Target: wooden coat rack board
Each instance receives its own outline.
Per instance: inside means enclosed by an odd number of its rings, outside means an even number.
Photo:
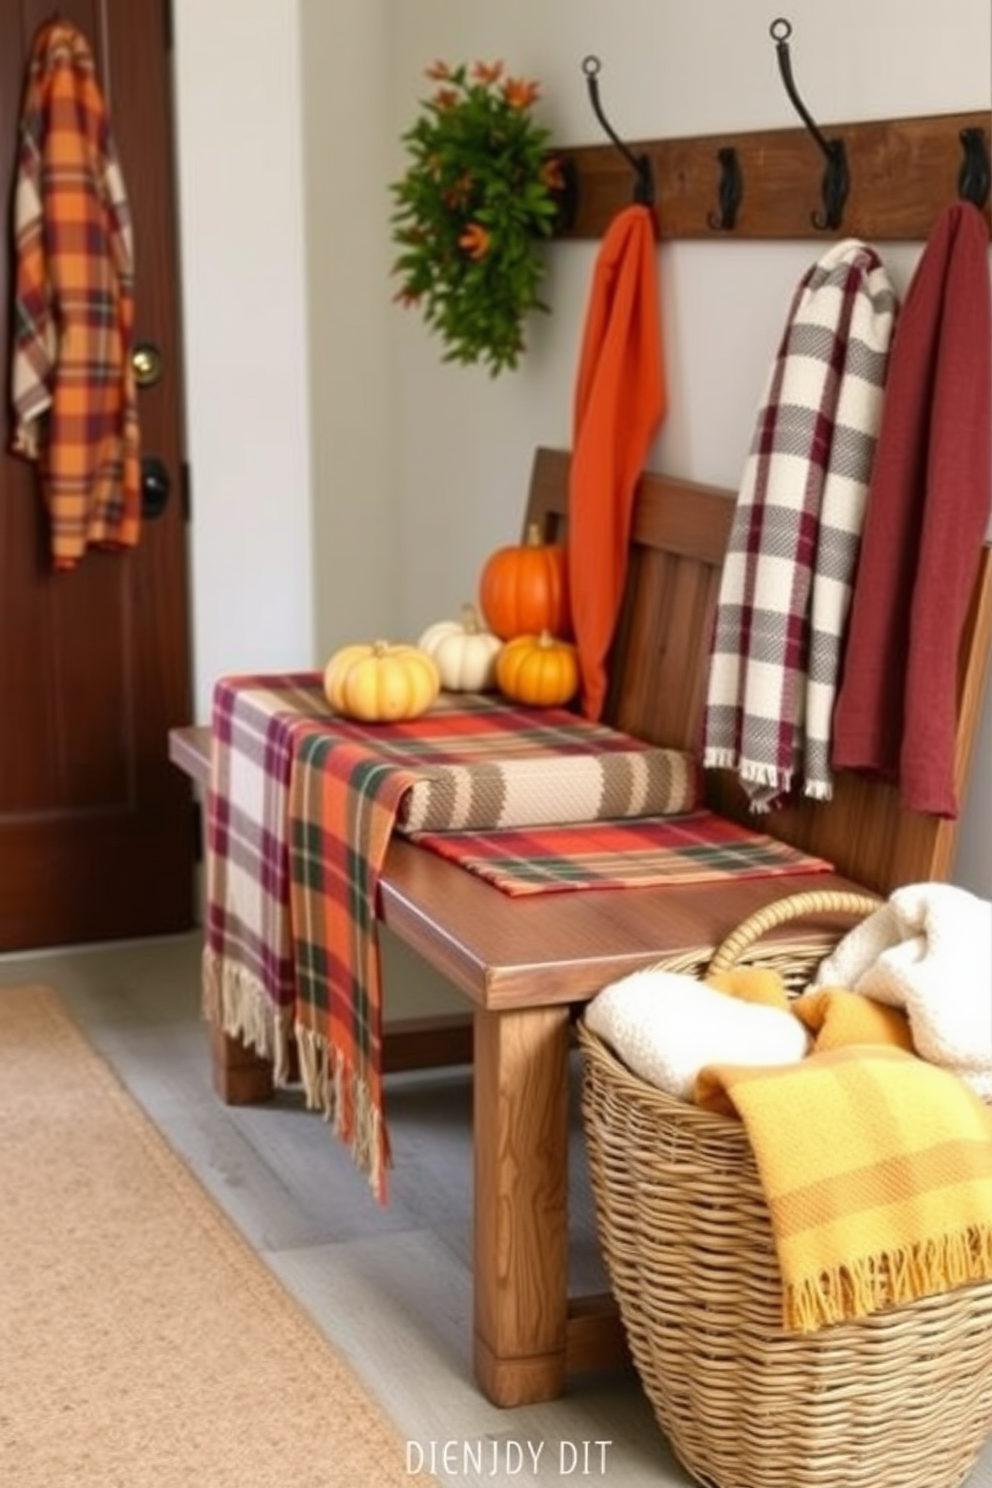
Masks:
[[[824,159],[811,135],[803,128],[660,140],[629,144],[632,155],[648,157],[653,171],[655,212],[660,239],[787,239],[859,237],[868,241],[925,241],[941,209],[959,196],[959,176],[965,159],[961,131],[978,129],[988,147],[992,117],[988,110],[893,120],[822,126],[824,135],[845,142],[850,188],[838,228],[817,227],[813,218],[822,220]],[[634,200],[634,171],[617,147],[606,144],[560,149],[575,197],[571,220],[555,234],[559,240],[601,238],[613,216]],[[733,228],[721,227],[721,150],[734,150],[741,183],[741,196]],[[989,201],[981,208],[992,231]]]

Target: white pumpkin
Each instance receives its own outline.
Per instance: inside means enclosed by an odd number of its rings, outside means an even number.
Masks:
[[[441,678],[441,687],[448,691],[461,692],[492,690],[496,685],[496,663],[503,643],[481,623],[473,606],[467,604],[462,607],[461,619],[439,621],[428,627],[417,643],[419,648],[433,658]]]

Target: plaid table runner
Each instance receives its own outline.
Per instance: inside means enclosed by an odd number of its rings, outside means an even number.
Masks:
[[[475,825],[466,857],[464,835],[416,834],[471,867],[492,821],[513,826],[544,873],[540,887],[695,881],[734,872],[731,846],[749,839],[746,872],[797,871],[793,850],[711,818],[720,843],[705,839],[699,820],[692,834],[659,840],[659,812],[691,813],[697,803],[698,773],[688,756],[658,749],[563,710],[528,710],[482,695],[444,695],[428,714],[406,723],[364,726],[330,714],[317,673],[225,678],[215,688],[208,826],[208,930],[204,961],[204,1003],[209,1020],[274,1060],[277,1080],[286,1080],[290,1033],[295,1033],[308,1105],[323,1110],[383,1200],[388,1153],[381,1084],[381,1007],[376,911],[378,881],[392,832],[402,821]],[[644,839],[596,817],[650,811]],[[514,892],[535,892],[518,863],[513,873],[488,871],[487,877]],[[541,863],[541,843],[556,829],[565,834]],[[566,838],[581,858],[570,884]],[[575,827],[549,828],[551,820],[590,819]],[[588,847],[598,825],[598,861]]]
[[[625,888],[712,882],[723,879],[831,871],[833,865],[766,835],[746,829],[705,809],[674,816],[476,833],[416,833],[414,841],[484,879],[511,896],[581,889]]]

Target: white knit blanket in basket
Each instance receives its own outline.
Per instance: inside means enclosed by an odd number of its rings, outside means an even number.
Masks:
[[[917,1053],[928,1061],[962,1076],[985,1100],[992,1100],[992,904],[958,886],[941,883],[921,883],[896,889],[885,903],[851,930],[817,969],[812,986],[843,986],[906,1013]]]
[[[760,1065],[788,1064],[803,1058],[807,1048],[807,1031],[797,1018],[784,1009],[740,1000],[689,975],[657,968],[649,968],[632,973],[606,987],[589,1002],[584,1016],[587,1027],[609,1045],[631,1070],[663,1091],[685,1101],[693,1101],[697,1076],[706,1065],[726,1062]]]

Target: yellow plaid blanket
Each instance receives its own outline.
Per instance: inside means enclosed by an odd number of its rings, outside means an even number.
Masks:
[[[814,1053],[794,1065],[769,1067],[710,1066],[697,1077],[696,1101],[705,1108],[739,1114],[749,1135],[768,1208],[783,1281],[784,1326],[806,1332],[992,1277],[992,1113],[960,1078],[892,1045],[839,1047]]]

